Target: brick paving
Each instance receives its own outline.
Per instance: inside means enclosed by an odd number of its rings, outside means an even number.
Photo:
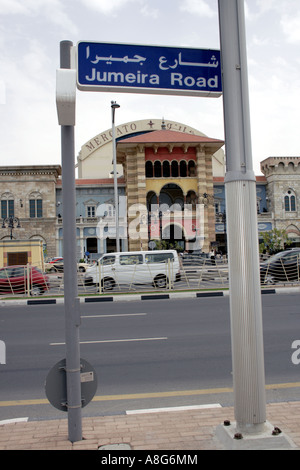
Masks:
[[[120,444],[128,444],[132,450],[222,450],[224,446],[215,438],[215,428],[226,420],[234,421],[234,410],[230,407],[177,411],[168,411],[143,414],[109,416],[82,418],[82,431],[83,439],[72,444],[68,439],[68,419],[7,423],[0,425],[0,450],[97,450],[100,446]],[[296,448],[300,450],[300,402],[267,404],[267,419],[272,425],[277,427],[292,440]]]

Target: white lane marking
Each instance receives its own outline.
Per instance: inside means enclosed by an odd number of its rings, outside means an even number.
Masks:
[[[125,413],[129,415],[134,414],[153,413],[162,412],[183,411],[202,409],[219,408],[223,407],[219,404],[209,404],[205,405],[198,405],[184,406],[172,407],[147,409],[133,410],[129,410]]]
[[[23,417],[25,418],[17,418],[4,420],[0,421],[0,425],[13,424],[19,422],[26,422],[28,421],[28,417]]]
[[[109,317],[107,318],[119,317],[136,316],[145,316],[148,314],[146,313],[133,313],[131,314],[111,314],[89,315],[82,315],[81,318],[104,318]]]
[[[156,338],[141,338],[123,339],[105,340],[85,341],[81,341],[80,344],[94,344],[109,343],[128,342],[150,341],[168,340],[167,339],[169,338],[165,337],[158,337]],[[58,343],[50,343],[50,346],[56,346],[65,345],[65,342],[62,342]]]

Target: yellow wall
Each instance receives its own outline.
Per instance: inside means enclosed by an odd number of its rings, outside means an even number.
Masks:
[[[182,190],[185,196],[190,190],[198,192],[197,183],[197,178],[190,178],[184,177],[186,178],[177,178],[173,180],[170,178],[146,178],[146,192],[153,191],[159,196],[161,190],[165,185],[170,184],[175,184],[179,186]]]
[[[0,267],[4,267],[8,265],[8,253],[27,252],[28,256],[28,263],[38,267],[44,271],[43,246],[42,240],[2,240],[0,243]]]

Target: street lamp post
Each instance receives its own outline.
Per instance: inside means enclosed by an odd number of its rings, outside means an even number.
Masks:
[[[10,216],[10,217],[5,218],[3,219],[2,228],[6,228],[6,227],[10,229],[10,237],[11,241],[13,239],[12,234],[13,229],[15,228],[15,224],[17,224],[16,228],[20,228],[21,227],[19,218]]]
[[[227,236],[228,246],[232,351],[234,394],[234,406],[238,432],[261,433],[264,428],[266,420],[266,404],[261,292],[259,278],[259,259],[257,229],[256,182],[252,160],[248,81],[244,0],[218,0],[221,50],[226,154],[226,170],[225,181]]]
[[[115,215],[116,237],[116,251],[119,252],[120,250],[119,227],[119,215],[118,192],[117,178],[116,157],[116,148],[115,125],[115,110],[121,106],[116,103],[117,102],[112,101],[111,103],[112,115],[112,132],[113,154],[113,162],[114,184],[114,191],[115,211]]]

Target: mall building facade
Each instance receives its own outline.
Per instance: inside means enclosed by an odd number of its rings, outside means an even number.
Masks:
[[[178,122],[158,119],[149,119],[130,122],[116,127],[119,207],[119,234],[122,251],[142,250],[155,247],[160,240],[178,246],[187,251],[200,250],[207,252],[212,248],[223,253],[227,252],[226,235],[225,166],[224,141],[207,136],[198,130]],[[1,225],[0,239],[28,240],[38,239],[43,241],[45,257],[63,256],[63,208],[61,170],[60,165],[39,165],[35,166],[0,167]],[[76,202],[77,258],[81,259],[88,255],[95,259],[100,253],[116,251],[116,237],[112,153],[112,131],[108,129],[83,144],[77,158]],[[267,157],[261,164],[262,175],[256,177],[257,210],[258,218],[257,234],[277,228],[285,230],[295,246],[300,246],[300,157]],[[12,217],[16,218],[13,228],[8,225]]]

